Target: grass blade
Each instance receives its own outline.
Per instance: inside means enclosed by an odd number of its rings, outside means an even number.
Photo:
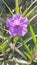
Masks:
[[[4,8],[3,8],[0,14],[0,18],[1,17],[4,10]]]
[[[29,24],[32,20],[33,22],[33,18],[34,20],[36,16],[37,18],[37,14],[36,14],[29,20]]]
[[[23,53],[31,60],[31,56],[26,52]]]
[[[20,39],[22,43],[30,55],[31,55],[31,52],[28,46],[25,41],[24,41],[21,39]]]
[[[36,38],[35,34],[31,25],[29,25],[30,30],[32,37],[35,47],[36,47]]]
[[[33,1],[29,7],[24,11],[22,15],[25,16],[28,11],[34,4],[35,2],[36,4],[37,0],[36,0],[34,1]]]
[[[4,0],[2,0],[3,2],[6,6],[11,14],[12,15],[13,15],[12,11],[9,7]]]
[[[15,0],[16,10],[16,14],[19,14],[19,5],[18,1],[20,0]]]
[[[34,8],[27,13],[25,17],[29,17],[34,11],[37,7],[36,5]]]

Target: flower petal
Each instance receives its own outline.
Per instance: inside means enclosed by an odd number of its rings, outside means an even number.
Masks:
[[[28,32],[26,28],[20,27],[18,27],[15,31],[17,35],[22,36],[23,36]]]
[[[20,21],[22,26],[27,27],[29,23],[28,24],[28,19],[26,18],[22,18]]]
[[[20,14],[14,14],[13,16],[14,20],[16,20],[20,18]]]
[[[15,33],[15,29],[11,27],[9,30],[9,34],[12,36],[16,36],[18,34]]]

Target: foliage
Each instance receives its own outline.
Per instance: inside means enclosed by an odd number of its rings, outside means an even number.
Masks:
[[[24,5],[22,6],[22,2],[20,6],[19,4],[21,0],[19,1],[19,0],[15,0],[15,3],[14,4],[15,4],[15,8],[14,9],[11,9],[8,4],[5,2],[5,0],[2,0],[3,4],[7,7],[8,10],[8,12],[6,12],[7,10],[5,10],[5,8],[2,9],[0,13],[0,65],[4,64],[3,65],[12,65],[13,64],[13,65],[32,65],[32,64],[35,65],[36,64],[37,65],[37,59],[35,58],[35,56],[37,54],[37,29],[36,28],[37,28],[37,18],[36,17],[37,17],[37,12],[36,13],[37,5],[35,5],[36,4],[37,0],[34,0],[33,2],[30,2],[30,0],[29,1],[28,0],[24,2],[27,3],[26,6],[25,10],[23,11],[23,7],[24,7]],[[6,19],[12,17],[16,13],[16,14],[21,14],[21,16],[23,16],[23,17],[27,17],[29,21],[28,32],[24,37],[16,36],[16,37],[13,37],[8,34],[8,30],[6,26]],[[27,6],[28,2],[31,3],[31,4]],[[12,1],[13,1],[13,0]],[[32,0],[31,0],[32,1]],[[23,1],[22,1],[23,2]],[[1,6],[1,5],[0,5]],[[11,6],[12,7],[12,6]]]

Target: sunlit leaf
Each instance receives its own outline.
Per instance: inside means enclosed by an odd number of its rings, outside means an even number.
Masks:
[[[10,43],[10,39],[12,38],[10,35],[9,39],[8,39],[1,44],[0,49],[2,52],[3,54],[5,51],[8,47]]]
[[[19,36],[14,37],[14,41],[13,39],[14,43],[18,43],[17,42],[19,38]]]
[[[31,60],[31,56],[26,52],[23,53]]]
[[[28,8],[26,8],[26,9],[23,13],[23,15],[24,17],[32,6],[33,5],[35,5],[33,4],[37,2],[37,0],[35,0],[35,1],[34,0]]]
[[[28,17],[33,13],[37,6],[36,6],[28,12],[25,17]]]

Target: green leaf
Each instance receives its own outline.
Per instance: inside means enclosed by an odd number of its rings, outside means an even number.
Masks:
[[[28,10],[28,8],[25,8],[27,9],[23,12],[22,16],[25,16]]]
[[[4,10],[4,8],[3,8],[0,14],[1,17]]]
[[[23,13],[22,15],[25,16],[29,10],[34,4],[35,2],[36,4],[36,0],[35,1],[34,0],[28,8],[26,8],[26,9]]]
[[[36,47],[36,37],[33,29],[31,25],[29,25],[30,30],[32,37],[35,47]]]
[[[12,37],[10,36],[6,41],[1,44],[0,49],[3,54],[8,47],[10,43]]]
[[[1,53],[1,49],[2,49],[0,45],[0,51]]]
[[[0,21],[1,19],[0,23],[1,21],[5,22],[5,20],[4,19],[0,17]]]
[[[13,41],[15,42],[13,43],[17,43],[17,42],[19,38],[19,36],[15,36],[17,37],[14,37]]]
[[[20,13],[22,16],[22,6],[20,6]]]
[[[8,44],[4,42],[1,46],[2,48],[3,49],[7,49],[5,48],[9,45]]]
[[[34,11],[37,7],[36,5],[35,7],[28,12],[25,17],[29,17]]]
[[[8,48],[8,44],[7,43],[3,43],[1,46],[1,51],[4,55],[7,48]]]
[[[28,46],[25,41],[21,40],[23,39],[21,37],[20,39],[23,45],[30,55],[32,54]]]
[[[31,60],[31,56],[26,52],[23,53]]]
[[[4,0],[2,0],[3,2],[6,6],[11,14],[12,15],[13,15],[12,11],[9,7]]]
[[[19,0],[15,0],[16,12],[16,14],[19,14]]]

